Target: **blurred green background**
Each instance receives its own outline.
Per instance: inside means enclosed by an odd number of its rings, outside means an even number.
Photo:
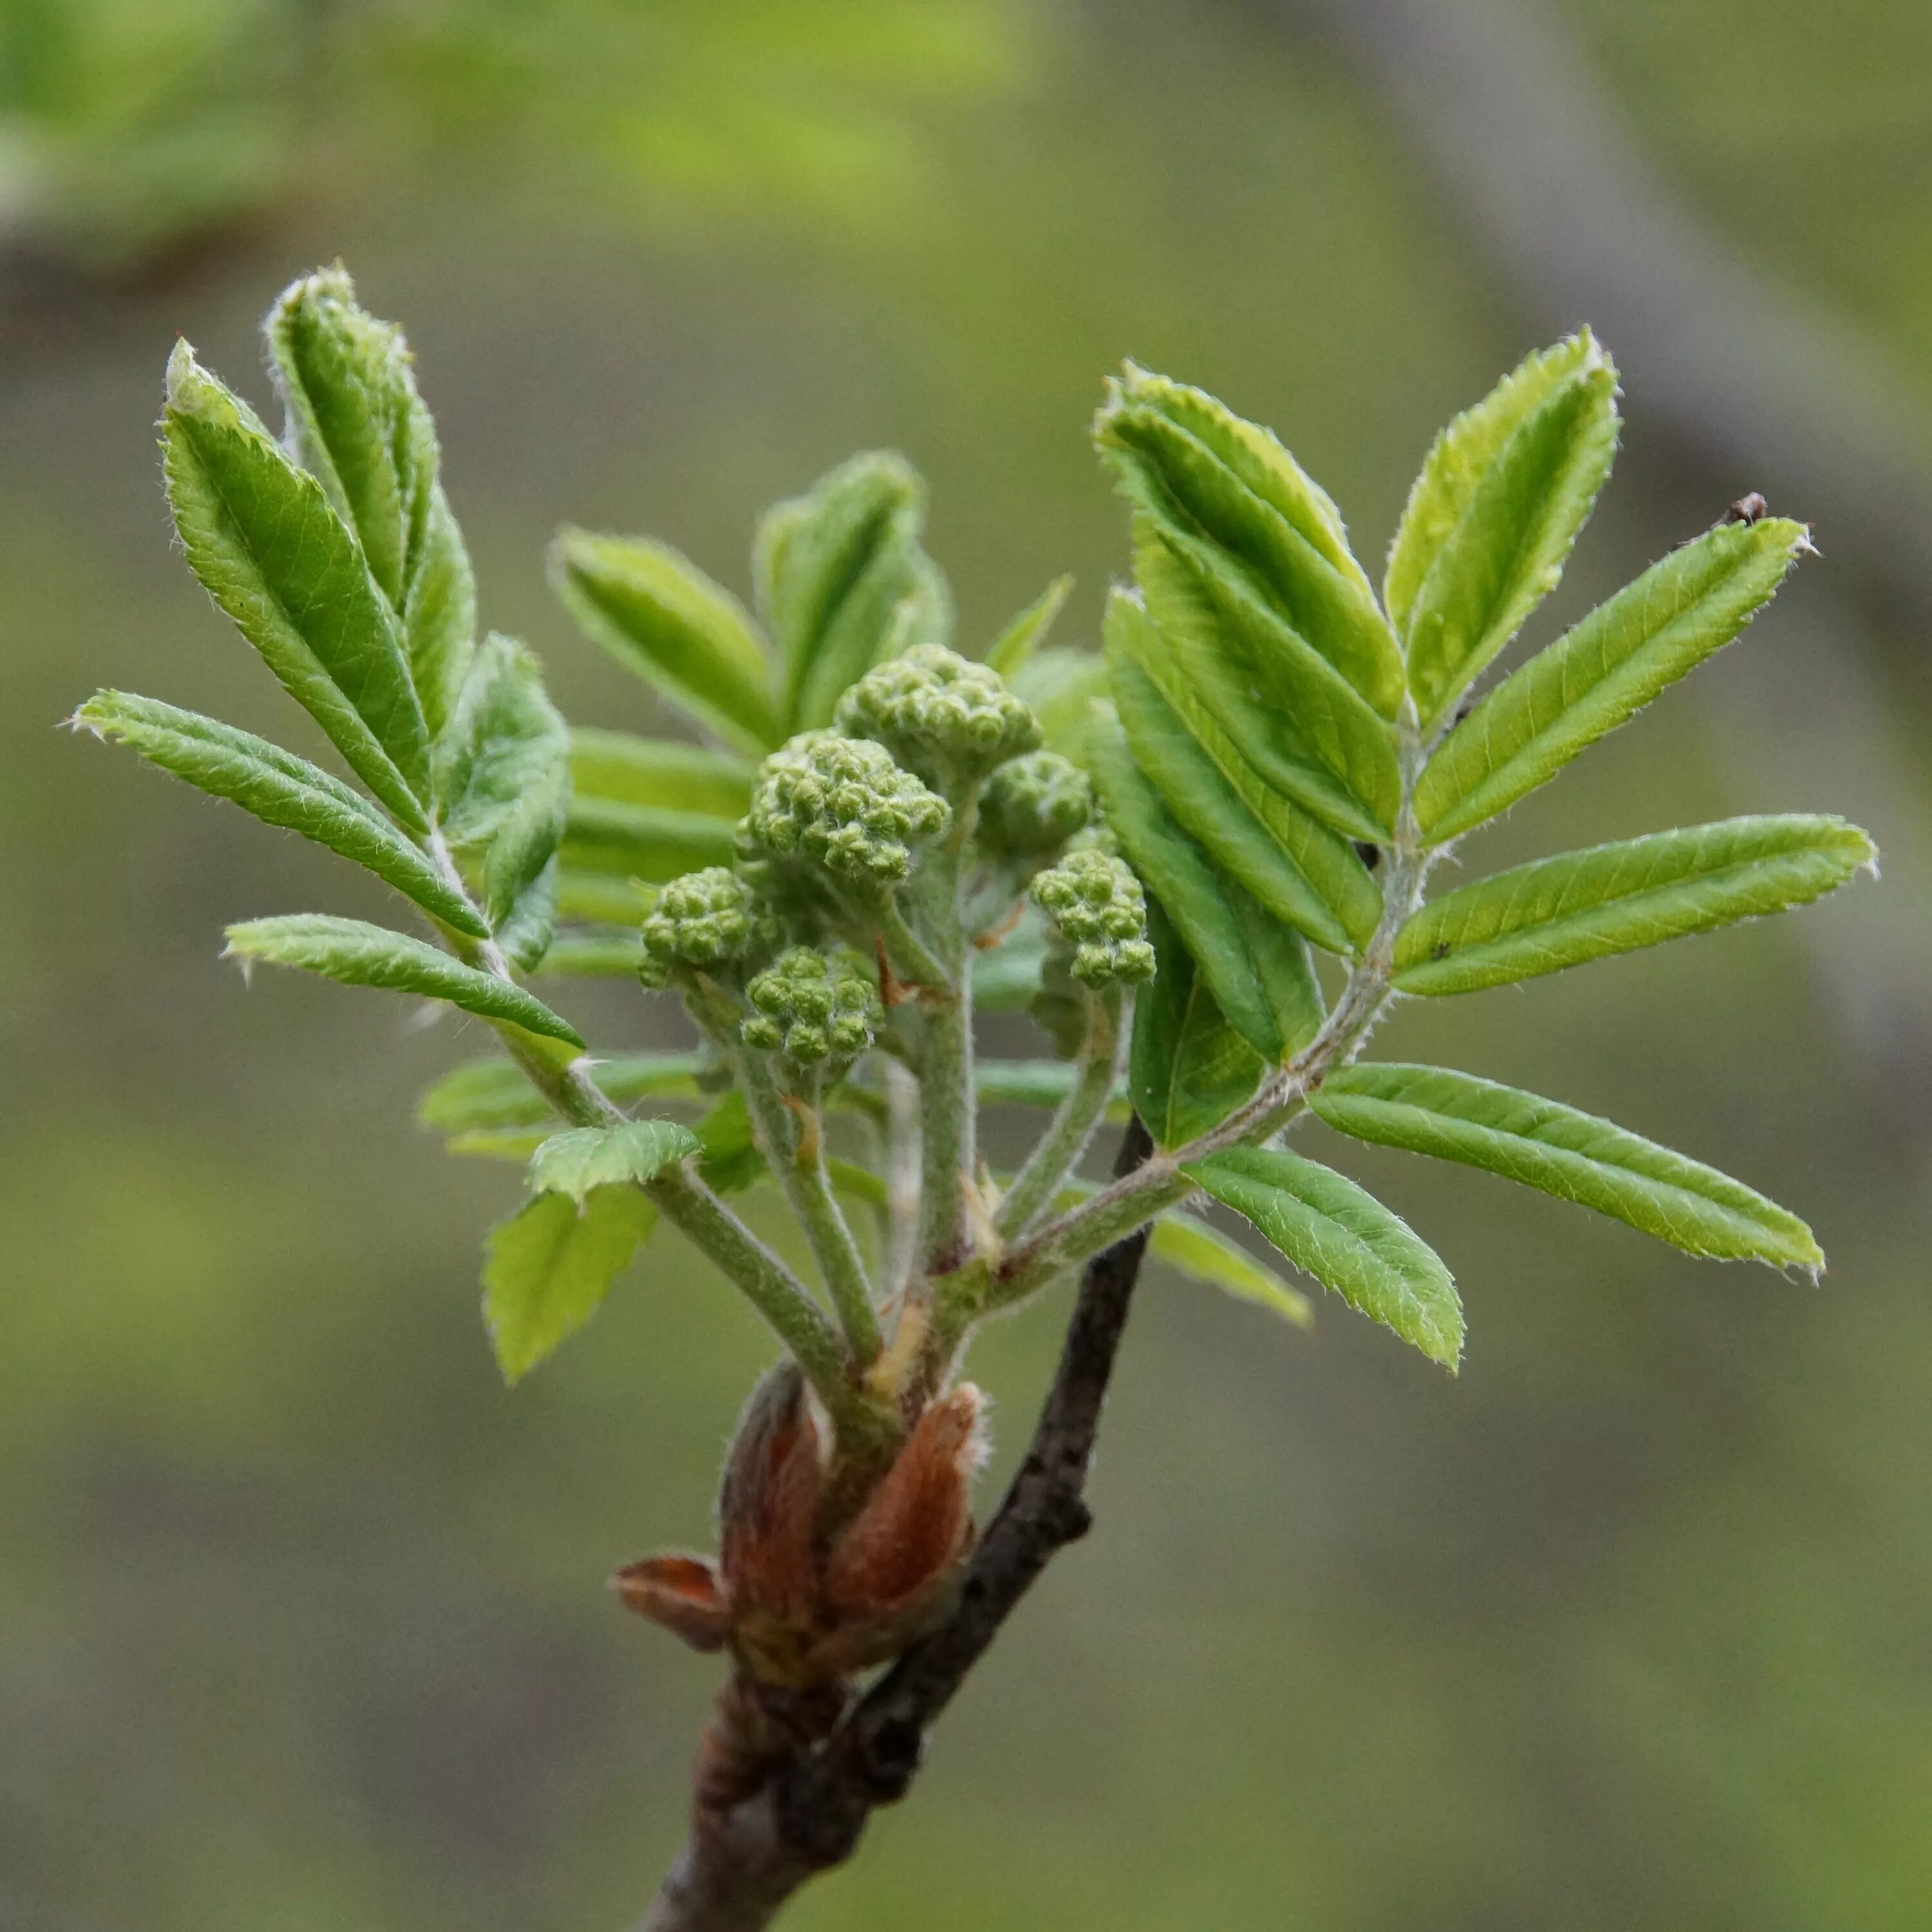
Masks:
[[[1763,808],[1839,809],[1886,850],[1882,885],[1797,915],[1500,992],[1403,1010],[1378,1050],[1439,1058],[1607,1114],[1740,1174],[1806,1214],[1833,1258],[1822,1288],[1688,1262],[1628,1231],[1458,1169],[1330,1142],[1324,1150],[1406,1212],[1461,1279],[1472,1343],[1454,1382],[1330,1301],[1312,1334],[1150,1276],[1128,1341],[1096,1480],[1098,1534],[1055,1568],[936,1738],[916,1798],[795,1909],[799,1928],[1919,1928],[1932,1923],[1932,1304],[1924,1290],[1932,1051],[1932,9],[1850,0],[4,0],[0,4],[0,1927],[22,1932],[361,1932],[616,1927],[641,1906],[680,1832],[687,1766],[713,1665],[622,1616],[599,1587],[615,1563],[668,1542],[703,1543],[713,1467],[742,1393],[768,1351],[729,1294],[666,1234],[586,1334],[512,1396],[477,1318],[478,1240],[514,1174],[451,1161],[410,1124],[413,1095],[483,1040],[394,1002],[217,965],[224,920],[310,908],[382,915],[377,890],[319,852],[52,728],[97,683],[164,695],[313,748],[172,551],[151,434],[176,333],[261,402],[254,322],[292,274],[337,255],[410,328],[486,616],[542,650],[576,720],[649,727],[650,705],[572,634],[541,578],[559,520],[653,532],[740,586],[753,514],[856,447],[903,448],[932,478],[932,546],[952,574],[967,640],[986,638],[1052,575],[1078,573],[1069,632],[1089,636],[1124,521],[1085,442],[1101,376],[1124,354],[1212,388],[1284,436],[1379,556],[1429,436],[1529,347],[1591,320],[1623,362],[1627,453],[1559,596],[1532,622],[1532,643],[1754,487],[1817,522],[1822,560],[1742,646],[1472,844],[1467,864]],[[1010,1457],[1049,1370],[1064,1299],[992,1335],[976,1359]],[[610,1046],[668,1042],[670,1024],[618,987],[560,990]]]

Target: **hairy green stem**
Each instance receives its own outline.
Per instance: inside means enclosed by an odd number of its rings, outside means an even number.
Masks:
[[[1005,1240],[1022,1234],[1052,1199],[1079,1162],[1112,1096],[1131,1030],[1132,994],[1114,986],[1097,994],[1084,993],[1087,1022],[1078,1060],[1075,1084],[1052,1119],[1000,1205],[995,1220],[995,1231]]]

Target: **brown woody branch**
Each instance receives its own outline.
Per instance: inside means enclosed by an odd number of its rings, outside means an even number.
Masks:
[[[1025,1458],[969,1564],[956,1610],[943,1627],[909,1649],[864,1696],[826,1726],[821,1710],[734,1676],[722,1700],[722,1721],[703,1761],[690,1834],[638,1932],[758,1932],[805,1881],[850,1857],[873,1808],[904,1797],[921,1762],[926,1735],[1053,1556],[1090,1527],[1083,1491],[1101,1412],[1148,1237],[1143,1228],[1095,1257],[1085,1268],[1056,1372]],[[1137,1118],[1128,1124],[1114,1166],[1117,1177],[1137,1168],[1152,1153],[1152,1140]]]

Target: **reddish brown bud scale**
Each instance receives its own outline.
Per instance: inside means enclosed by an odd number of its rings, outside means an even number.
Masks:
[[[621,1568],[611,1580],[613,1587],[627,1606],[673,1632],[700,1652],[722,1648],[730,1632],[731,1617],[711,1564],[701,1558],[671,1552],[641,1560]]]

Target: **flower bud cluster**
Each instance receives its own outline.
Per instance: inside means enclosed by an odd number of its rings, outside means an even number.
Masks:
[[[988,779],[979,803],[978,838],[986,850],[1005,856],[1024,856],[1052,852],[1087,827],[1094,812],[1094,794],[1088,776],[1066,759],[1052,752],[1040,751],[1012,759],[999,767]]]
[[[779,928],[770,913],[762,908],[746,884],[728,868],[713,867],[684,875],[664,885],[642,922],[640,979],[651,990],[663,989],[678,965],[712,968],[766,953],[779,942]]]
[[[878,743],[823,730],[801,734],[767,758],[760,771],[748,813],[737,829],[739,853],[746,862],[800,861],[822,866],[843,884],[885,890],[906,878],[913,868],[913,846],[944,831],[950,821],[950,808],[944,800],[895,763],[890,752]]]
[[[936,784],[978,782],[1008,760],[1034,749],[1041,742],[1040,728],[1029,708],[990,667],[963,658],[941,645],[922,644],[875,667],[841,698],[836,716],[839,728],[852,735],[882,742],[905,765]]]
[[[1072,949],[1070,970],[1074,978],[1094,991],[1147,980],[1155,972],[1155,955],[1146,937],[1145,902],[1140,884],[1125,862],[1092,846],[1071,852],[1060,863],[1034,878],[1030,896]]]
[[[742,1023],[741,1036],[747,1046],[779,1053],[800,1066],[813,1066],[830,1060],[848,1063],[871,1047],[884,1021],[883,1006],[876,986],[855,956],[843,953],[829,956],[807,947],[795,946],[785,952],[772,967],[754,976],[746,989],[753,1012]]]

